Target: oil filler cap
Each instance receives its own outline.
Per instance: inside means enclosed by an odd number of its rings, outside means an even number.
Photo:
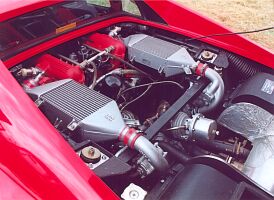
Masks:
[[[124,192],[121,194],[121,198],[124,200],[144,200],[147,194],[147,192],[140,187],[132,183],[126,188],[125,188]]]
[[[101,157],[101,151],[96,148],[92,146],[87,146],[89,147],[86,147],[81,150],[80,157],[87,163],[92,163],[94,164],[100,161]]]

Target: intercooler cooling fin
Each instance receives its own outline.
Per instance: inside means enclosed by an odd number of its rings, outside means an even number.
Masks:
[[[160,72],[162,71],[166,77],[176,75],[181,73],[186,72],[188,66],[192,66],[196,64],[194,60],[185,48],[183,47],[158,38],[153,37],[143,34],[136,34],[128,37],[124,39],[124,41],[128,49],[129,60],[134,61],[141,64],[149,67]]]
[[[82,139],[91,139],[96,142],[108,140],[117,139],[117,135],[121,132],[125,125],[117,105],[115,101],[108,97],[98,92],[76,82],[70,79],[58,81],[34,88],[27,91],[29,95],[36,103],[52,124],[58,129],[67,129],[81,133],[79,136]]]

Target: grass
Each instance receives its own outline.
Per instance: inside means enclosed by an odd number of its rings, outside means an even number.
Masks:
[[[240,31],[245,31],[259,29],[274,26],[274,0],[176,0],[189,8],[199,12],[204,15],[211,18],[237,32]],[[245,36],[254,41],[274,52],[274,30],[257,33],[247,34]]]
[[[232,30],[236,32],[254,30],[274,26],[274,0],[174,0],[208,17],[213,19],[218,22],[228,27]],[[249,34],[245,34],[245,36],[266,48],[274,52],[274,29],[268,31],[256,33]],[[138,15],[136,7],[128,0],[123,0],[123,9],[130,12]],[[104,6],[109,5],[107,0],[87,0],[93,3]]]

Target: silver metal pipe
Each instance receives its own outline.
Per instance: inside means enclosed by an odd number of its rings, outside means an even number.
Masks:
[[[199,112],[204,113],[210,112],[211,111],[219,104],[223,97],[224,93],[224,83],[222,77],[214,70],[210,68],[207,68],[205,72],[205,77],[209,79],[211,82],[211,84],[203,91],[207,96],[211,98],[211,102],[207,105],[199,109]]]
[[[80,63],[73,60],[60,54],[57,54],[58,57],[66,61],[70,62],[75,65],[78,66],[80,66]]]
[[[141,135],[134,129],[126,126],[122,131],[119,136],[120,141],[124,142],[123,143],[131,148],[136,150],[146,157],[156,170],[163,172],[168,169],[168,163],[162,154],[161,150],[159,149],[151,143],[148,139]]]
[[[124,146],[124,147],[117,152],[116,151],[115,157],[118,157],[125,151],[129,148],[128,146]]]
[[[89,87],[90,89],[94,89],[95,85],[96,87],[97,75],[97,67],[94,62],[90,62],[91,67],[92,65],[93,71],[93,79],[92,83]]]
[[[220,83],[221,82],[219,78],[220,76],[216,71],[210,68],[207,68],[205,72],[205,77],[209,79],[211,81],[210,85],[206,88],[205,87],[204,93],[208,95],[209,96],[214,96],[215,93],[219,87]]]
[[[99,57],[103,55],[105,55],[109,53],[113,50],[115,49],[113,48],[115,47],[111,46],[107,48],[103,51],[100,51],[99,53],[95,55],[91,58],[87,59],[89,60],[84,60],[84,61],[80,63],[81,68],[84,68]]]
[[[97,80],[95,85],[97,85],[99,83],[108,76],[111,75],[115,75],[113,74],[124,76],[122,75],[128,74],[132,74],[137,75],[141,74],[136,70],[128,69],[116,68],[118,69],[115,69],[109,72],[104,75],[103,75]]]
[[[146,156],[154,167],[158,170],[162,172],[164,172],[166,171],[168,167],[168,163],[166,159],[163,156],[151,142],[143,136],[139,136],[135,142],[134,144],[134,148]]]

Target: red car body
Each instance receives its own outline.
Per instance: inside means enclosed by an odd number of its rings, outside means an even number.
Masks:
[[[48,49],[70,40],[91,32],[118,22],[134,22],[155,27],[182,34],[191,37],[197,37],[211,34],[232,32],[222,26],[172,1],[144,1],[149,6],[160,16],[166,21],[168,25],[159,24],[154,22],[146,21],[132,17],[120,17],[107,20],[72,31],[46,42],[42,43],[16,55],[0,63],[0,71],[1,75],[0,84],[0,144],[2,152],[0,158],[0,199],[112,199],[118,199],[115,193],[110,190],[100,178],[97,177],[80,159],[62,137],[44,116],[25,93],[20,86],[7,69],[27,59]],[[266,49],[239,35],[232,35],[225,37],[216,37],[200,39],[203,41],[238,54],[270,67],[274,69],[274,58],[273,53]],[[61,1],[48,1],[34,0],[28,1],[16,0],[10,1],[2,2],[0,8],[0,20],[1,22],[22,14],[56,3]]]

